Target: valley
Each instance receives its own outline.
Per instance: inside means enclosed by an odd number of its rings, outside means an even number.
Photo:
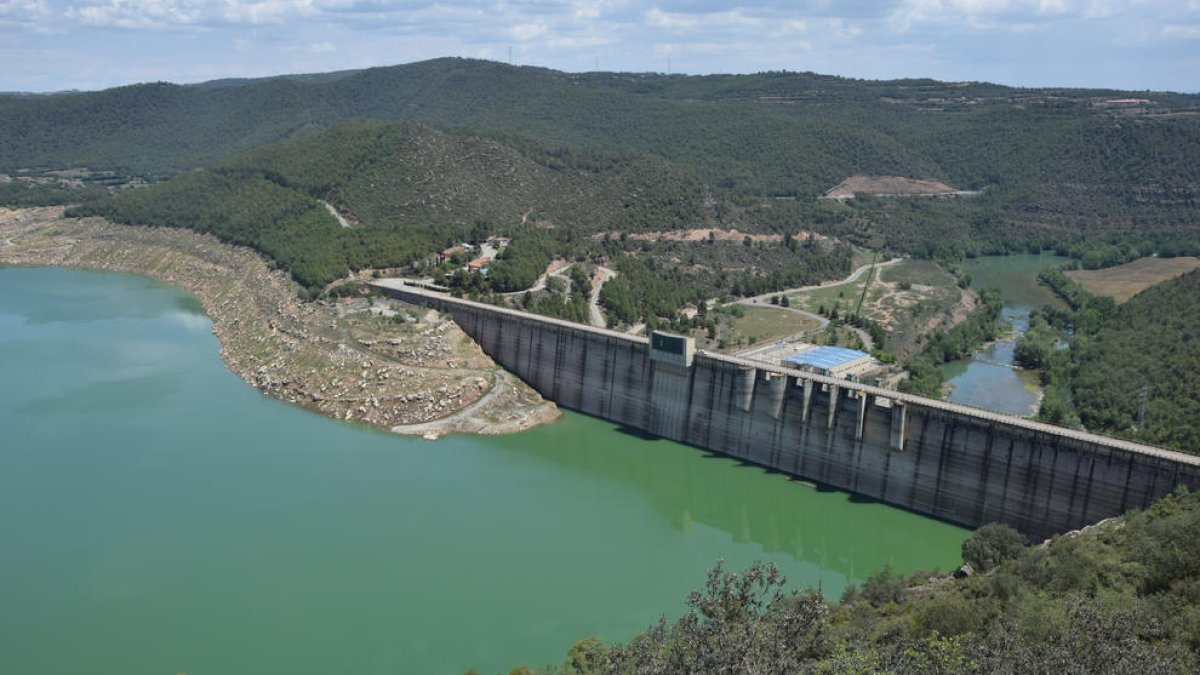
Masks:
[[[468,58],[440,58],[402,65],[179,85],[163,82],[44,94],[0,94],[0,336],[5,376],[22,385],[0,391],[0,414],[17,439],[0,453],[8,514],[0,529],[16,552],[5,561],[14,609],[0,623],[23,642],[0,656],[0,670],[130,672],[126,648],[148,672],[448,672],[568,658],[527,674],[756,671],[791,672],[1192,672],[1199,661],[1196,558],[1200,448],[1200,94],[844,77],[783,70],[740,75],[572,72]]]

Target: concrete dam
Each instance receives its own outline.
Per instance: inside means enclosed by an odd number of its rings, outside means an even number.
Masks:
[[[794,476],[971,527],[995,521],[1009,524],[1035,540],[1147,506],[1181,485],[1200,488],[1200,457],[801,371],[701,351],[693,352],[691,339],[656,333],[649,339],[455,298],[395,281],[381,281],[374,285],[397,299],[445,311],[499,364],[559,405],[658,436],[717,452]]]

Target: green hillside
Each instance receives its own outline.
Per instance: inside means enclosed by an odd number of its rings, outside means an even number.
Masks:
[[[615,229],[636,231],[698,225],[707,221],[700,202],[701,183],[658,158],[605,153],[572,153],[560,147],[526,141],[520,148],[501,141],[459,133],[446,134],[420,124],[355,121],[249,152],[228,165],[233,168],[260,172],[281,184],[326,200],[353,215],[362,224],[396,229],[432,225],[466,228],[480,221],[503,227],[524,223],[548,228],[565,227],[581,233]]]
[[[621,317],[631,323],[653,312],[673,322],[681,305],[731,293],[761,292],[820,281],[847,273],[851,256],[847,246],[798,245],[781,241],[751,248],[739,241],[704,244],[634,240],[612,234],[724,226],[728,217],[761,230],[775,225],[731,200],[708,196],[701,181],[658,157],[594,151],[576,151],[544,142],[513,138],[508,142],[461,133],[445,133],[420,124],[353,121],[251,151],[215,168],[187,173],[158,185],[87,203],[68,212],[72,215],[101,215],[117,222],[188,227],[256,248],[289,271],[311,294],[354,270],[416,265],[422,273],[435,273],[431,256],[454,243],[500,233],[512,237],[512,245],[495,261],[487,277],[458,280],[473,293],[519,291],[531,286],[554,256],[581,260],[608,259],[625,268],[652,265],[654,272],[624,275],[604,296],[612,303],[623,297]],[[342,229],[320,201],[330,204],[355,226]]]
[[[228,162],[242,152],[354,118],[418,121],[443,130],[464,129],[520,147],[529,138],[578,151],[660,158],[747,209],[769,213],[746,222],[781,231],[801,225],[866,243],[919,252],[954,254],[1051,245],[1078,251],[1100,239],[1137,246],[1144,250],[1193,245],[1200,176],[1200,96],[1083,90],[1025,89],[916,80],[875,82],[799,73],[699,77],[611,73],[573,74],[466,59],[441,59],[413,64],[316,76],[225,81],[186,86],[156,83],[88,93],[0,97],[0,172],[83,166],[159,178],[181,171]],[[880,174],[939,179],[955,187],[986,190],[983,196],[969,199],[857,200],[846,206],[817,204],[814,197],[853,174]],[[1113,97],[1148,99],[1149,103],[1132,107],[1106,104]]]
[[[573,153],[527,142],[524,150],[493,140],[459,134],[449,135],[418,124],[357,121],[267,146],[211,169],[187,173],[157,185],[90,202],[69,212],[73,215],[101,215],[118,222],[186,227],[215,234],[230,242],[252,246],[290,271],[301,284],[313,292],[353,270],[402,266],[425,259],[455,242],[503,232],[515,239],[491,277],[498,290],[520,290],[532,284],[553,255],[568,253],[586,257],[599,255],[603,243],[585,235],[610,230],[630,231],[713,224],[713,217],[702,208],[702,185],[657,158]],[[326,201],[358,226],[344,229],[318,200]]]
[[[1145,290],[1117,308],[1104,328],[1080,348],[1074,360],[1075,370],[1072,380],[1072,394],[1081,419],[1087,427],[1120,433],[1148,443],[1177,448],[1190,452],[1200,452],[1200,381],[1196,376],[1200,369],[1200,271],[1195,271]],[[1137,428],[1143,386],[1147,395],[1144,427]]]

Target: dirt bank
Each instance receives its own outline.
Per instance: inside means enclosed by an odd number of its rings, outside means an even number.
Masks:
[[[299,302],[294,285],[284,272],[274,271],[255,252],[186,230],[115,225],[101,219],[63,219],[61,208],[0,210],[0,264],[65,266],[141,274],[178,286],[198,296],[222,343],[221,356],[231,370],[264,393],[338,419],[352,420],[404,433],[433,436],[454,432],[497,434],[515,432],[556,418],[557,408],[494,364],[452,321],[434,312],[389,300],[356,298],[311,303]]]

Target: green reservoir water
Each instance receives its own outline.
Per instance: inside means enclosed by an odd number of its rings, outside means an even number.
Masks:
[[[817,585],[835,599],[848,582],[860,582],[887,562],[900,572],[956,565],[965,530],[838,492],[825,491],[675,443],[639,437],[592,418],[570,414],[552,425],[503,438],[452,437],[434,442],[402,438],[330,420],[262,396],[223,367],[210,323],[188,295],[139,277],[63,270],[0,268],[0,673],[120,675],[459,673],[472,666],[490,674],[520,664],[559,663],[572,641],[596,634],[609,641],[625,640],[663,615],[678,616],[687,592],[702,585],[705,571],[718,559],[739,570],[758,558],[776,563],[794,585]]]
[[[1037,274],[1044,268],[1065,264],[1069,258],[1052,255],[1033,255],[988,256],[967,260],[962,267],[971,275],[971,285],[973,289],[1000,288],[1003,304],[1002,317],[1013,325],[1014,338],[999,341],[975,353],[971,358],[949,363],[942,369],[953,388],[948,401],[1018,415],[1030,415],[1038,412],[1038,382],[1036,373],[1014,369],[1015,337],[1027,330],[1031,310],[1047,304],[1056,305],[1062,302],[1050,290],[1037,282]]]

